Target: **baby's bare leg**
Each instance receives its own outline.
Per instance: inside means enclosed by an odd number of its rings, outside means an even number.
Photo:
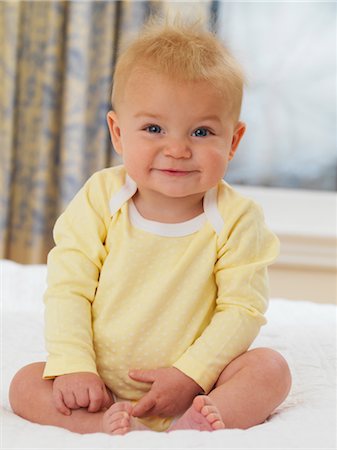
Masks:
[[[220,413],[226,428],[237,428],[246,429],[264,422],[274,410],[279,405],[284,401],[288,394],[291,386],[291,375],[287,364],[283,357],[278,353],[268,348],[259,348],[248,351],[231,362],[225,369],[220,376],[214,388],[208,395],[217,407]]]
[[[32,422],[47,425],[52,425],[65,428],[71,431],[83,434],[88,433],[103,432],[103,419],[104,411],[100,411],[95,413],[90,413],[84,408],[73,410],[70,416],[64,415],[57,410],[53,402],[52,396],[53,380],[42,380],[42,374],[44,369],[45,363],[40,363],[34,363],[24,367],[17,373],[13,379],[10,387],[9,396],[10,403],[14,412],[18,415]]]
[[[291,375],[287,364],[281,355],[271,349],[260,348],[246,352],[231,362],[224,370],[220,376],[213,390],[206,396],[197,397],[190,408],[170,427],[169,431],[192,428],[211,431],[223,428],[238,428],[245,429],[264,422],[276,407],[283,402],[289,392],[291,384]]]

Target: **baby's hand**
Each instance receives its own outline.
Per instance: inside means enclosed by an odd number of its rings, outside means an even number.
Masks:
[[[70,415],[72,409],[87,408],[89,412],[96,412],[106,407],[108,407],[113,403],[112,399],[108,393],[104,383],[98,375],[88,372],[82,372],[63,375],[56,377],[53,383],[53,397],[54,403],[58,411],[66,415]]]
[[[189,408],[195,396],[202,391],[201,387],[192,379],[176,368],[163,368],[152,370],[133,370],[129,372],[129,376],[134,380],[152,384],[150,391],[141,398],[133,410],[132,415],[136,417],[158,416],[165,417],[175,416],[184,412]]]

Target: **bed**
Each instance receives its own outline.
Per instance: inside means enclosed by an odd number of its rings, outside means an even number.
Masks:
[[[267,315],[268,323],[262,330],[252,347],[264,346],[272,347],[284,355],[290,366],[293,377],[293,387],[287,399],[265,423],[247,430],[224,430],[211,433],[194,431],[176,431],[168,434],[145,431],[132,432],[124,436],[111,436],[100,433],[80,435],[56,427],[33,424],[13,414],[8,401],[8,389],[10,381],[19,368],[31,362],[45,360],[46,356],[43,339],[43,307],[42,298],[45,287],[46,265],[22,265],[6,260],[0,260],[1,288],[1,345],[2,352],[1,365],[1,394],[2,398],[1,413],[1,449],[98,449],[109,448],[128,449],[177,448],[275,449],[332,449],[336,447],[336,306],[332,304],[321,304],[305,301],[291,301],[286,299],[272,298]]]

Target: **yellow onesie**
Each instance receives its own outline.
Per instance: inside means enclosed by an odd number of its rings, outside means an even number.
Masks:
[[[203,202],[204,212],[194,219],[179,224],[167,224],[147,220],[140,215],[131,199],[137,190],[136,183],[127,175],[122,165],[100,171],[93,175],[75,197],[57,221],[54,231],[55,246],[48,256],[48,287],[45,294],[45,331],[48,356],[43,378],[51,378],[63,374],[86,371],[97,373],[118,398],[136,402],[150,389],[150,384],[135,382],[127,376],[130,369],[150,369],[174,366],[193,379],[208,393],[227,364],[249,347],[265,321],[264,314],[267,307],[267,267],[278,254],[279,240],[266,228],[260,208],[252,201],[241,196],[223,181],[205,194]],[[142,420],[144,424],[157,431],[165,431],[171,423],[171,418],[150,417]]]

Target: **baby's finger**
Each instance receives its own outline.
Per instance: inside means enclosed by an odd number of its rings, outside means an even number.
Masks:
[[[68,416],[71,415],[71,410],[64,404],[62,392],[58,390],[53,390],[53,398],[56,409],[63,414]]]
[[[133,409],[132,415],[135,417],[144,417],[144,415],[148,412],[156,405],[156,401],[153,395],[149,393],[150,394],[147,394],[143,397],[140,400]]]
[[[130,378],[135,379],[133,380],[149,383],[151,383],[155,381],[156,370],[139,370],[133,369],[135,370],[130,370],[129,373]]]
[[[88,390],[83,390],[85,391],[80,391],[80,392],[76,394],[76,404],[81,408],[86,408],[89,406],[89,402],[90,402]]]
[[[70,410],[79,409],[79,405],[77,403],[74,393],[70,391],[70,392],[63,393],[63,401],[66,407],[68,407]]]
[[[100,388],[90,388],[89,391],[89,403],[88,412],[97,412],[102,409],[103,397],[104,397],[103,392]]]
[[[110,390],[109,392],[104,386],[103,391],[104,395],[102,405],[102,407],[108,408],[114,403],[114,399],[112,394]]]

